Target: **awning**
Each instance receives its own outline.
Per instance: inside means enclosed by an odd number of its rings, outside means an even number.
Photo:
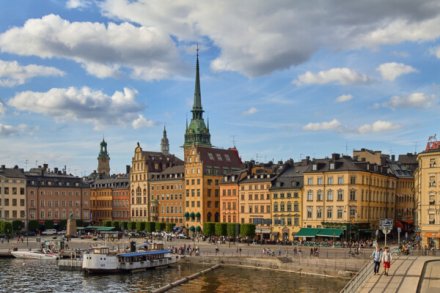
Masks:
[[[294,235],[294,237],[315,237],[319,229],[313,228],[301,228],[299,232]]]
[[[316,236],[325,237],[339,237],[343,234],[343,230],[342,229],[330,228],[322,228],[324,229],[319,229],[319,230],[316,234]]]

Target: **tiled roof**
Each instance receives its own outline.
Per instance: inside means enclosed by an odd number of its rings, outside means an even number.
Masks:
[[[10,168],[6,168],[5,166],[1,166],[0,171],[0,176],[3,176],[7,178],[19,178],[24,179],[25,177],[23,169],[19,169],[18,167]]]
[[[238,151],[234,148],[225,149],[202,147],[197,147],[197,153],[200,155],[200,159],[203,163],[205,167],[207,166],[224,168],[228,168],[239,169],[243,168],[243,164],[239,155]]]

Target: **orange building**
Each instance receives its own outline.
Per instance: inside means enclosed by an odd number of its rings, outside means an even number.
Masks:
[[[241,175],[246,173],[242,171],[238,171],[224,176],[220,185],[220,216],[221,222],[226,223],[239,223],[239,182]]]

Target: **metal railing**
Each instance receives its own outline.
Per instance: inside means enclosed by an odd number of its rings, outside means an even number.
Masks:
[[[345,286],[340,292],[341,293],[350,292],[348,293],[356,292],[364,282],[371,273],[373,269],[374,263],[372,262],[368,262]]]

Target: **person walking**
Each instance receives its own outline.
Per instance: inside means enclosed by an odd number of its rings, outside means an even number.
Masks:
[[[382,260],[384,263],[384,273],[387,277],[390,268],[392,257],[388,247],[385,247],[384,251],[382,255]]]
[[[372,256],[374,264],[374,275],[378,274],[379,273],[380,265],[382,254],[381,250],[378,245],[377,247],[376,245],[376,249],[373,251]]]

